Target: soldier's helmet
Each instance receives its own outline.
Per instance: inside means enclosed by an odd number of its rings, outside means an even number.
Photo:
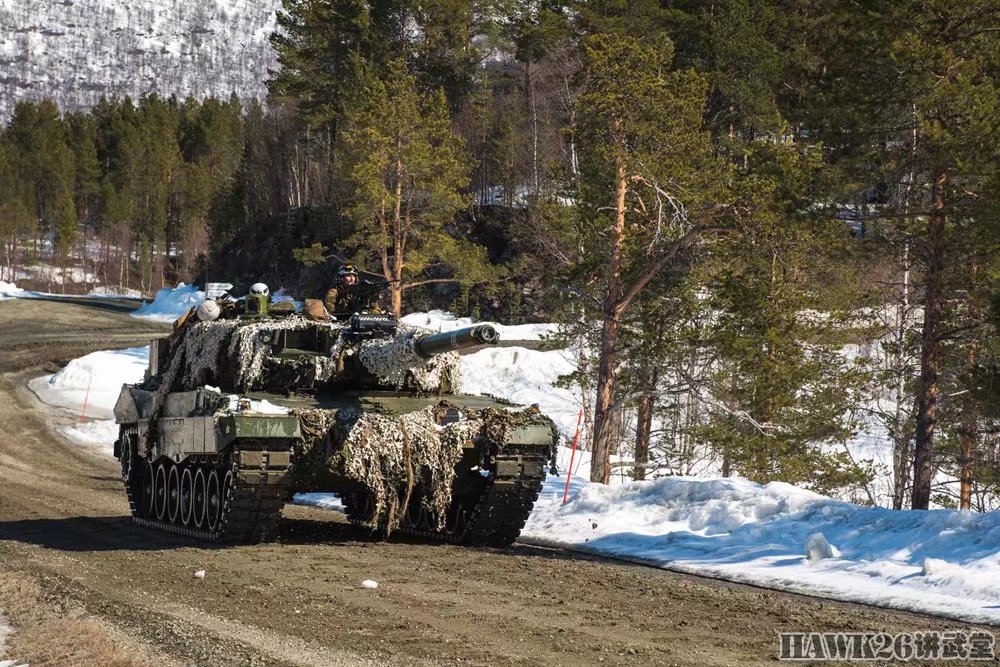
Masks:
[[[217,320],[221,313],[221,309],[215,300],[208,299],[198,306],[196,313],[197,316],[200,321],[212,321]]]
[[[358,271],[352,263],[345,263],[340,268],[337,274],[339,283],[346,283],[348,276],[354,276],[354,282],[356,282],[358,277]]]

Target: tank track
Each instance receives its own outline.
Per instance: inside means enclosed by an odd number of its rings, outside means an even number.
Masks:
[[[544,481],[548,452],[506,453],[497,457],[482,492],[475,498],[454,498],[443,530],[436,530],[436,517],[425,510],[417,497],[411,499],[409,510],[395,532],[430,540],[460,544],[500,547],[509,546],[517,539],[536,501]],[[373,508],[372,497],[364,492],[351,494],[343,498],[347,517],[353,525],[369,527]],[[505,466],[506,471],[516,467],[518,472],[513,475],[497,476],[496,471],[500,461],[515,463],[515,466]],[[533,472],[538,470],[542,471],[540,476]]]
[[[137,458],[143,465],[138,469],[131,465],[130,457],[122,456],[123,480],[133,521],[138,525],[200,540],[251,543],[267,540],[275,536],[283,507],[292,494],[285,476],[290,464],[290,447],[271,440],[243,441],[226,453],[190,456],[178,465],[166,459],[157,464],[213,472],[222,477],[221,502],[215,522],[202,521],[206,527],[197,526],[194,521],[183,522],[183,509],[179,510],[174,521],[155,518],[155,494],[150,508],[145,507],[151,502],[144,494],[154,494],[156,489],[146,484],[146,459]]]

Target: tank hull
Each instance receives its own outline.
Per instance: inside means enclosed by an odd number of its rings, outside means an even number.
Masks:
[[[510,544],[521,530],[544,480],[552,457],[555,432],[552,422],[532,408],[520,408],[488,396],[465,395],[427,396],[416,392],[344,390],[304,397],[254,391],[236,398],[207,386],[159,397],[138,385],[125,385],[115,410],[121,433],[116,448],[133,516],[141,525],[209,540],[253,542],[274,538],[282,507],[298,492],[332,492],[342,497],[349,520],[387,534],[397,531],[453,542],[500,546]]]

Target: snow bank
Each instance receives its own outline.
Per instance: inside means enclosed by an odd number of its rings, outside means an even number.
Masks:
[[[98,419],[59,428],[60,432],[71,441],[81,445],[98,448],[108,455],[112,454],[114,441],[118,438],[119,428],[114,419]]]
[[[88,292],[88,296],[92,296],[104,298],[142,298],[144,295],[142,291],[131,288],[127,288],[122,286],[99,286],[92,289]]]
[[[16,284],[0,281],[0,300],[23,297],[25,291],[19,288],[18,288]]]
[[[205,293],[193,285],[188,286],[181,283],[175,288],[165,288],[158,290],[153,301],[142,305],[130,314],[134,317],[150,320],[172,322],[192,308],[201,304],[205,299]]]
[[[122,298],[135,299],[142,297],[142,293],[137,290],[120,287],[106,287],[100,286],[93,289],[86,295],[72,295],[31,290],[25,290],[17,287],[16,284],[0,281],[0,301],[12,298],[32,299],[37,298],[52,298],[63,299],[69,297],[76,299],[88,298],[93,299],[118,299]]]
[[[572,354],[564,350],[548,351],[544,352],[515,347],[505,348],[489,348],[461,357],[462,389],[465,393],[494,395],[525,405],[538,404],[542,412],[554,420],[564,440],[571,440],[575,431],[581,400],[579,395],[571,390],[553,386],[559,376],[573,372],[575,368]]]
[[[316,507],[336,511],[343,512],[344,508],[341,501],[335,494],[327,493],[300,493],[294,495],[293,502],[296,504]]]
[[[141,347],[95,352],[73,360],[57,373],[30,380],[28,386],[43,402],[69,410],[75,419],[81,414],[86,399],[86,422],[59,427],[59,431],[70,440],[81,445],[99,448],[110,455],[118,433],[118,427],[113,420],[113,408],[120,394],[122,384],[141,381],[146,369],[149,350],[147,346]]]
[[[86,399],[88,417],[112,419],[114,406],[121,391],[122,384],[142,381],[147,366],[149,346],[97,352],[73,360],[57,373],[32,380],[28,386],[47,404],[68,408],[79,415]]]
[[[618,557],[685,572],[711,576],[793,592],[948,616],[972,622],[1000,623],[1000,512],[981,514],[948,510],[898,512],[881,508],[863,507],[835,500],[782,483],[760,485],[741,479],[669,478],[611,486],[593,485],[577,481],[571,502],[560,506],[564,479],[550,478],[521,536],[522,541]]]

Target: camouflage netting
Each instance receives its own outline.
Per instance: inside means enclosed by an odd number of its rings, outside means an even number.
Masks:
[[[184,337],[179,355],[175,351],[171,366],[175,361],[184,365],[184,370],[181,381],[185,388],[217,383],[220,352],[229,341],[236,327],[236,322],[219,322],[217,323],[204,323],[193,325]],[[183,358],[178,362],[178,356]]]
[[[390,531],[398,526],[406,512],[414,485],[421,483],[423,490],[422,500],[425,509],[437,515],[438,529],[444,528],[455,476],[455,467],[462,454],[463,443],[478,437],[484,425],[480,419],[465,420],[444,426],[438,425],[434,406],[398,417],[347,409],[338,413],[337,420],[343,446],[342,473],[354,480],[363,483],[372,493],[375,505],[373,521]]]
[[[235,382],[237,389],[244,391],[259,385],[265,361],[268,357],[269,345],[261,341],[259,335],[261,331],[286,330],[300,330],[313,327],[327,328],[333,330],[341,328],[334,324],[313,322],[301,317],[289,317],[281,320],[269,320],[240,325],[233,334],[228,353],[228,361],[236,367],[237,371]],[[317,365],[317,379],[328,380],[335,365],[321,361],[314,361]],[[325,378],[320,374],[326,373]]]
[[[315,408],[294,408],[289,414],[298,417],[302,439],[295,452],[295,464],[291,471],[294,485],[298,488],[308,490],[320,488],[319,482],[324,474],[327,460],[331,453],[331,444],[328,437],[328,433],[338,411]]]
[[[318,323],[294,316],[289,318],[247,322],[229,321],[204,322],[189,325],[171,340],[170,361],[161,378],[160,390],[189,390],[208,384],[218,385],[227,391],[246,391],[261,387],[266,375],[275,368],[267,366],[269,346],[259,338],[262,331],[320,328],[335,332],[345,330],[342,325],[334,323]],[[319,382],[327,381],[343,370],[345,357],[355,353],[363,368],[383,387],[431,392],[458,392],[460,388],[459,358],[457,353],[445,353],[426,360],[414,351],[415,340],[429,331],[400,324],[397,334],[389,337],[364,340],[354,346],[344,336],[336,337],[337,342],[327,355],[317,355],[294,362],[299,366],[308,365],[308,373]]]
[[[416,340],[421,336],[431,333],[427,329],[400,324],[396,336],[385,339],[376,339],[363,342],[358,356],[366,369],[376,377],[381,385],[401,389],[412,389],[427,392],[460,392],[460,372],[459,355],[454,351],[426,359],[417,354],[414,348]]]
[[[153,415],[158,415],[169,391],[191,390],[205,385],[218,384],[226,391],[247,391],[259,383],[269,348],[268,344],[260,341],[260,331],[304,329],[313,326],[337,329],[335,324],[316,324],[298,316],[285,319],[254,322],[222,321],[202,322],[187,326],[179,335],[171,338],[170,362],[161,375],[154,397]],[[316,377],[328,380],[335,367],[334,359],[317,357],[312,362],[316,367]]]

